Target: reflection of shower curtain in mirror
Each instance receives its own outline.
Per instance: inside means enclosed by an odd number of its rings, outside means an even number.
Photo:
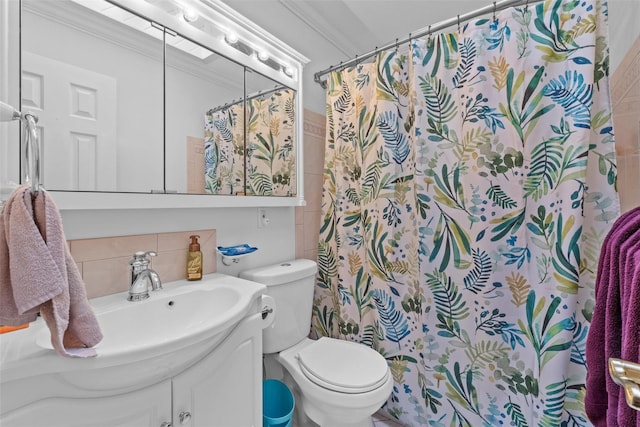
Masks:
[[[205,116],[205,189],[208,194],[239,194],[273,196],[292,196],[296,194],[296,173],[294,137],[295,124],[294,91],[288,89],[275,91],[265,95],[249,99],[246,104],[247,111],[246,156],[243,142],[245,137],[243,111],[243,103],[237,103],[209,113]],[[245,188],[244,163],[245,159],[247,175]]]
[[[247,104],[247,123],[248,127],[247,140],[247,194],[254,195],[293,196],[296,192],[294,132],[295,127],[294,90],[288,90],[276,91],[264,96],[251,99]]]
[[[244,179],[243,156],[244,152],[243,141],[243,104],[236,104],[221,110],[207,113],[205,117],[205,192],[213,194],[233,194],[244,193]]]

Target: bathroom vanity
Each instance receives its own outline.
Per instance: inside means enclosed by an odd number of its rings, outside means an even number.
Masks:
[[[0,346],[2,353],[0,377],[0,424],[4,426],[132,426],[204,426],[208,427],[257,426],[262,425],[262,328],[270,323],[272,315],[262,316],[264,286],[230,276],[215,274],[206,276],[202,282],[177,281],[165,285],[163,290],[153,292],[149,299],[141,302],[127,302],[124,293],[91,300],[105,337],[97,347],[97,358],[81,359],[62,358],[47,347],[48,330],[40,320],[29,328],[0,336]],[[134,320],[126,330],[118,330],[129,320]],[[210,311],[202,307],[211,304]],[[122,335],[114,338],[115,331]]]

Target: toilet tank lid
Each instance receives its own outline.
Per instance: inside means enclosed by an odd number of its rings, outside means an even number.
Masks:
[[[317,268],[317,264],[313,261],[306,259],[297,259],[295,260],[287,261],[280,263],[244,271],[239,274],[241,278],[253,281],[270,286],[283,284],[309,277],[315,275]]]

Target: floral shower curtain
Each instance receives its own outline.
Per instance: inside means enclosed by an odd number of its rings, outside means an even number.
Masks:
[[[543,3],[506,10],[491,18],[468,23],[460,31],[412,41],[408,55],[393,50],[379,54],[375,61],[330,75],[327,98],[327,139],[317,281],[312,332],[364,343],[386,356],[396,384],[384,410],[406,425],[454,426],[590,426],[584,411],[585,344],[594,301],[594,286],[600,243],[620,211],[615,185],[616,169],[608,87],[607,4],[600,1],[548,0]]]
[[[295,91],[291,89],[282,89],[248,99],[246,103],[247,120],[245,134],[245,103],[237,103],[221,109],[208,112],[205,116],[205,189],[209,194],[239,194],[273,196],[291,196],[296,194],[296,157],[294,141],[295,125]]]

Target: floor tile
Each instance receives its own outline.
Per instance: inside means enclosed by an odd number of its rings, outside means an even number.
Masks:
[[[378,412],[373,415],[374,426],[377,427],[403,427],[403,425],[394,420],[390,419],[387,415],[379,412]]]

